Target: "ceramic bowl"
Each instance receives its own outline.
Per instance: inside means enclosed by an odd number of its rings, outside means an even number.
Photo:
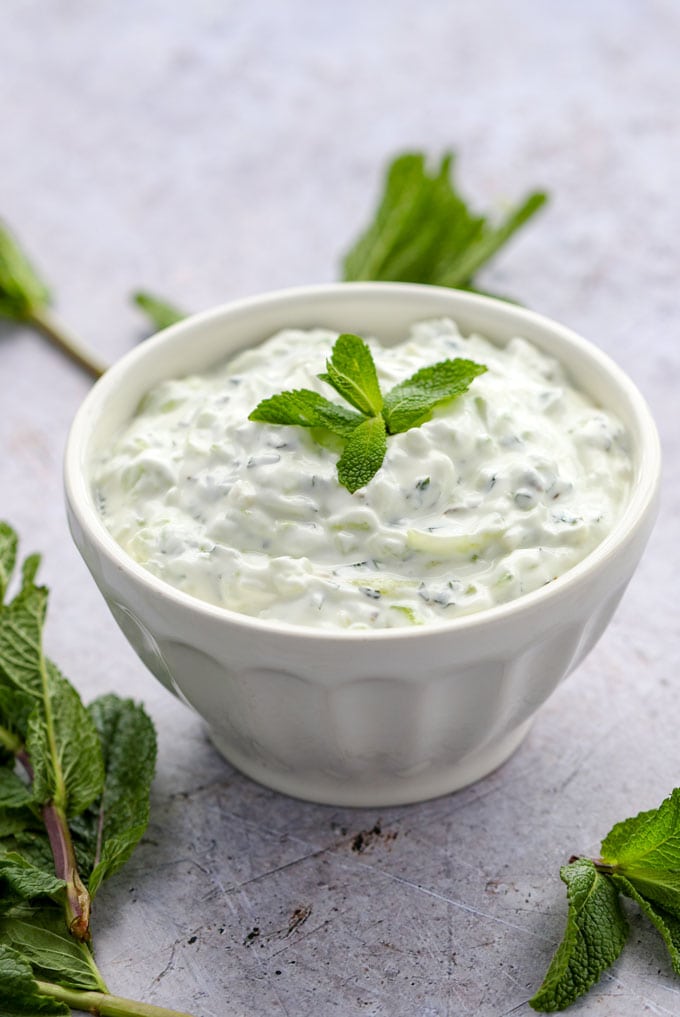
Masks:
[[[216,747],[235,767],[267,786],[308,800],[350,806],[380,806],[417,801],[446,793],[483,777],[504,761],[521,742],[538,707],[589,652],[607,625],[644,549],[655,515],[660,467],[659,438],[645,402],[628,377],[598,349],[559,324],[511,304],[453,290],[415,285],[358,283],[301,288],[246,299],[191,317],[145,342],[114,365],[94,387],[75,418],[67,445],[65,475],[69,520],[74,540],[118,623],[139,656],[158,679],[204,718]],[[576,567],[534,593],[441,626],[370,631],[323,631],[249,617],[199,601],[167,585],[129,558],[105,529],[94,502],[89,472],[94,453],[108,444],[135,411],[142,396],[155,382],[207,367],[285,327],[321,327],[378,336],[384,343],[400,341],[414,321],[442,316],[455,318],[462,332],[477,331],[500,344],[519,334],[562,361],[576,385],[622,419],[630,435],[636,480],[624,513],[608,537]]]

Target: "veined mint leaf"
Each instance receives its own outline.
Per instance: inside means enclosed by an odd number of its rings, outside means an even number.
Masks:
[[[40,699],[42,692],[41,663],[41,636],[47,602],[47,589],[36,586],[30,577],[23,584],[21,589],[9,604],[0,605],[0,710],[12,717],[11,729],[25,735],[29,713]],[[34,570],[36,559],[32,557],[29,573]]]
[[[149,818],[149,792],[155,769],[156,753],[156,738],[154,726],[142,707],[129,699],[123,700],[114,695],[107,695],[92,703],[89,709],[102,744],[105,769],[104,790],[95,812],[91,814],[95,830],[95,855],[87,886],[92,897],[102,882],[121,868],[146,830]]]
[[[643,812],[614,826],[601,845],[602,861],[630,881],[642,896],[656,902],[676,916],[680,918],[680,788],[676,788],[662,803],[659,808]]]
[[[621,909],[618,890],[609,877],[598,872],[591,860],[581,859],[561,868],[560,875],[567,886],[568,908],[567,926],[563,940],[556,952],[540,989],[529,1002],[533,1009],[544,1012],[552,1012],[564,1009],[590,988],[617,958],[625,943],[628,933],[628,925]]]
[[[55,905],[40,908],[21,905],[0,919],[0,943],[19,951],[31,966],[34,974],[69,988],[88,990],[102,990],[102,982],[98,975],[88,946],[72,937],[65,926],[61,909]]]
[[[382,464],[386,453],[386,433],[385,422],[382,416],[368,418],[354,430],[347,442],[337,465],[339,481],[352,493],[364,486],[370,481]]]
[[[622,876],[614,875],[611,878],[620,891],[637,903],[643,912],[655,926],[661,935],[668,949],[673,969],[676,973],[680,975],[680,919],[652,901],[648,900],[640,894],[629,880]]]
[[[341,437],[348,437],[363,420],[363,416],[331,402],[309,388],[285,391],[261,401],[249,416],[249,420],[285,425],[294,425],[306,427],[325,427]]]
[[[3,882],[22,900],[29,900],[36,897],[56,895],[65,888],[65,882],[57,878],[53,873],[34,866],[17,852],[10,852],[4,855],[0,855],[0,887]]]
[[[383,402],[373,358],[369,348],[362,338],[353,334],[345,333],[338,336],[326,365],[327,371],[318,377],[332,385],[341,396],[365,415],[378,415],[381,411]]]
[[[68,1017],[71,1013],[70,1006],[41,994],[29,963],[19,952],[7,946],[0,946],[0,995],[3,1017]]]
[[[393,434],[402,432],[420,424],[428,418],[435,407],[450,400],[466,391],[475,378],[487,371],[486,367],[469,360],[459,358],[440,362],[421,369],[412,376],[394,387],[385,395],[383,411],[389,433]]]
[[[100,741],[94,724],[75,689],[61,674],[52,661],[45,661],[45,691],[43,702],[33,712],[29,720],[26,746],[33,768],[33,799],[40,803],[55,802],[68,816],[77,815],[83,811],[101,794],[104,778],[104,771]]]

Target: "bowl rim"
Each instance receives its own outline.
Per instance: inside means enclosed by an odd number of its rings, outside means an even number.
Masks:
[[[573,330],[542,314],[484,294],[414,283],[380,282],[342,282],[291,287],[257,294],[227,302],[192,315],[160,331],[119,358],[94,385],[75,414],[67,439],[64,457],[64,484],[70,527],[75,539],[72,515],[100,553],[145,590],[166,601],[210,619],[281,637],[362,643],[393,639],[420,639],[456,632],[470,632],[494,622],[512,622],[516,617],[565,597],[621,550],[656,507],[660,486],[661,450],[658,432],[648,404],[633,381],[607,354]],[[581,351],[604,371],[630,404],[641,437],[639,473],[628,502],[611,532],[579,562],[546,585],[501,604],[430,625],[369,629],[322,628],[247,615],[202,600],[180,590],[151,573],[129,555],[110,534],[96,508],[86,471],[81,469],[92,431],[101,418],[103,409],[117,390],[120,380],[147,360],[152,361],[168,342],[217,322],[271,305],[337,298],[342,292],[372,294],[376,300],[388,298],[398,290],[404,296],[436,291],[452,294],[472,310],[500,310],[506,318],[547,331],[571,347]]]

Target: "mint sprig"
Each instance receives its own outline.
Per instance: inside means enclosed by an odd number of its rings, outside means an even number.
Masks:
[[[475,378],[487,370],[486,366],[461,358],[443,361],[421,369],[382,396],[372,353],[364,340],[355,334],[345,333],[339,336],[326,363],[326,371],[318,375],[359,412],[343,407],[308,389],[288,390],[262,400],[249,416],[252,421],[330,430],[345,443],[337,468],[339,482],[352,493],[367,485],[380,468],[386,455],[388,436],[403,432],[428,420],[436,407],[465,392]]]
[[[0,1000],[3,1015],[68,1014],[71,1008],[111,1017],[182,1017],[177,1012],[111,996],[93,957],[90,903],[105,879],[117,872],[142,837],[148,823],[150,786],[155,766],[156,742],[154,727],[141,706],[108,694],[86,708],[75,689],[44,654],[42,636],[49,591],[36,583],[40,558],[34,554],[25,559],[17,577],[18,535],[8,524],[0,521]],[[19,588],[7,599],[13,585]]]
[[[49,288],[37,271],[28,256],[10,230],[0,220],[0,317],[36,328],[56,346],[87,372],[96,378],[103,374],[105,367],[56,317],[51,309],[52,298]]]
[[[404,153],[391,162],[386,173],[383,193],[372,221],[343,259],[343,281],[374,280],[414,282],[466,289],[475,289],[475,275],[547,201],[546,193],[534,190],[496,224],[489,217],[475,213],[456,187],[452,174],[454,153],[445,153],[437,167],[430,171],[425,153]]]
[[[601,857],[596,859],[575,858],[560,870],[561,879],[566,883],[569,907],[565,935],[550,965],[542,986],[529,1002],[534,1009],[543,1012],[562,1011],[588,990],[617,958],[627,939],[629,928],[619,897],[623,895],[635,902],[659,932],[668,949],[673,970],[680,975],[680,788],[676,788],[658,809],[649,810],[615,825],[601,844]]]

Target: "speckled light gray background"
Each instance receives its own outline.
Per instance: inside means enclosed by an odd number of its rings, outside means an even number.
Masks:
[[[551,206],[485,273],[481,282],[567,323],[598,343],[637,379],[657,418],[665,451],[664,505],[646,557],[604,639],[581,668],[542,710],[523,746],[504,767],[476,786],[419,807],[356,811],[303,804],[262,789],[233,771],[207,743],[201,723],[154,682],[120,636],[69,540],[62,503],[61,461],[66,429],[90,382],[34,335],[0,325],[0,510],[45,557],[44,575],[52,590],[47,647],[88,698],[111,688],[144,699],[160,730],[160,758],[149,834],[129,867],[100,896],[95,917],[99,961],[113,990],[208,1017],[366,1015],[385,1017],[523,1017],[562,931],[565,907],[558,869],[572,852],[595,853],[612,822],[656,804],[680,781],[678,576],[680,319],[680,8],[671,0],[461,0],[305,2],[180,0],[4,0],[0,38],[0,214],[13,224],[54,286],[59,313],[109,361],[123,354],[145,331],[127,296],[138,285],[156,288],[190,310],[271,288],[336,279],[340,255],[367,219],[385,160],[405,148],[458,151],[461,186],[483,207],[500,206],[538,184],[552,192]],[[624,955],[573,1013],[620,1017],[680,1014],[680,987],[657,936],[632,912],[632,937]]]

